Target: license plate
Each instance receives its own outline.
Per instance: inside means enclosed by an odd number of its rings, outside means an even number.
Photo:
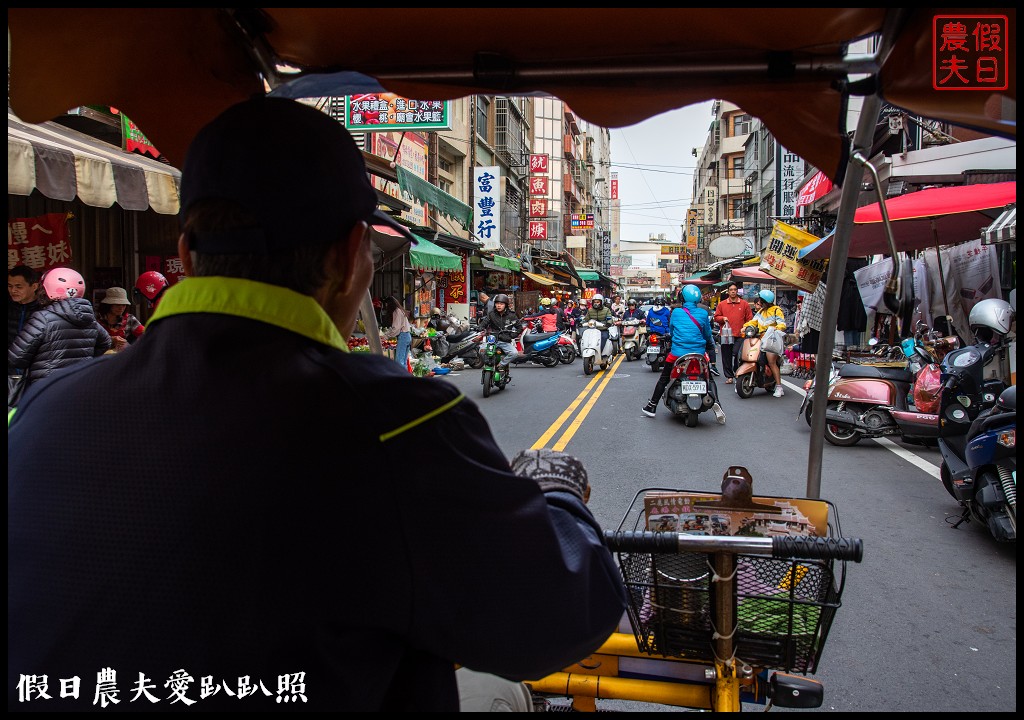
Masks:
[[[659,355],[660,351],[659,348],[655,347],[649,347],[647,350],[647,355],[651,356],[655,356]]]
[[[703,381],[680,381],[679,386],[682,393],[687,394],[702,394],[706,393],[706,383]]]

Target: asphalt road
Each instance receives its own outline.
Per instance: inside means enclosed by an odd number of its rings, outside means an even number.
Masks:
[[[983,527],[968,523],[952,529],[959,509],[938,480],[939,451],[897,442],[864,440],[852,448],[825,445],[820,497],[837,505],[843,535],[864,540],[864,562],[848,565],[845,591],[815,677],[825,684],[825,711],[1015,711],[1016,703],[1016,546],[997,544]],[[803,380],[787,379],[786,396],[776,399],[760,391],[745,401],[718,381],[728,423],[718,426],[712,413],[702,413],[698,427],[688,428],[662,406],[653,420],[639,411],[652,392],[657,377],[643,361],[617,364],[607,372],[584,376],[581,361],[551,369],[526,364],[513,368],[511,386],[483,399],[479,371],[465,370],[446,377],[478,405],[507,456],[529,447],[555,447],[581,458],[589,469],[593,492],[590,507],[604,527],[616,527],[639,489],[650,487],[719,491],[724,470],[731,465],[745,465],[754,477],[754,494],[806,497],[809,427],[797,416]]]

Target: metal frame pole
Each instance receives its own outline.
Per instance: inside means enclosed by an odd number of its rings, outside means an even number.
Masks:
[[[850,240],[864,169],[859,163],[852,161],[847,164],[829,265],[829,273],[817,354],[811,422],[806,497],[819,499],[827,402],[832,353],[834,349],[840,297],[843,285],[843,271],[846,265]],[[876,93],[865,96],[853,142],[853,154],[861,148],[870,147],[881,106],[881,99]]]

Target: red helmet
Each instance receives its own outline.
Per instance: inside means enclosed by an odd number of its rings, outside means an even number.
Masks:
[[[62,267],[49,269],[43,276],[41,282],[48,298],[55,300],[78,297],[85,297],[85,285],[83,276],[73,269]]]
[[[155,271],[147,271],[140,275],[135,284],[134,288],[134,292],[137,296],[145,299],[150,307],[155,306],[163,293],[169,285],[169,283],[164,275]]]

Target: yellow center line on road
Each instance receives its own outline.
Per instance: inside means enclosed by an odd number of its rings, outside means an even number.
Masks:
[[[531,449],[543,449],[551,439],[561,428],[564,423],[576,410],[598,382],[601,383],[583,409],[562,435],[552,449],[557,450],[562,450],[572,438],[609,381],[616,371],[623,360],[625,356],[620,356],[608,371],[600,371],[588,384],[585,388],[559,417],[531,447]]]

